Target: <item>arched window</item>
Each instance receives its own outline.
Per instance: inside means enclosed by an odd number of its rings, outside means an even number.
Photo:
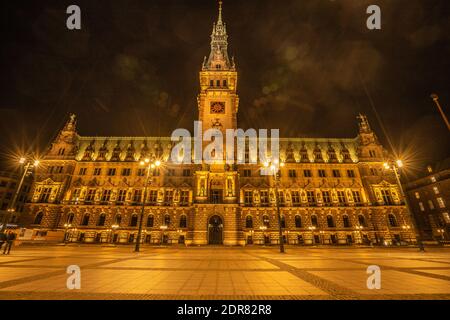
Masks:
[[[301,216],[300,215],[296,215],[295,218],[295,227],[297,228],[301,228],[302,226]]]
[[[343,218],[343,224],[345,228],[347,228],[351,227],[350,222],[348,215],[344,215]]]
[[[393,213],[389,214],[388,217],[389,225],[392,227],[396,227],[398,226],[396,218]]]
[[[187,219],[186,215],[181,215],[180,218],[179,227],[182,228],[187,228]]]
[[[263,225],[268,228],[270,225],[270,220],[268,215],[264,215],[263,218]]]
[[[69,224],[73,223],[74,217],[74,213],[70,212],[67,217],[66,223]]]
[[[171,221],[170,216],[171,215],[166,214],[164,217],[164,224],[165,226],[169,226],[170,224],[170,219]]]
[[[147,227],[153,227],[154,225],[154,217],[153,215],[149,215],[147,218]]]
[[[106,215],[107,214],[103,213],[99,216],[99,218],[97,222],[97,226],[103,226],[105,225]]]
[[[130,224],[131,227],[136,227],[137,225],[138,220],[138,216],[137,214],[133,214],[131,217]]]
[[[331,228],[331,227],[335,227],[334,220],[332,216],[330,215],[328,215],[327,218],[327,226]]]
[[[281,224],[281,228],[286,228],[286,224],[285,217],[284,215],[281,215],[280,220]]]
[[[115,224],[119,225],[120,226],[122,218],[120,214],[117,214],[115,218]]]
[[[253,228],[253,221],[252,216],[248,215],[246,218],[246,222],[245,224],[246,228]]]
[[[35,217],[34,222],[34,224],[40,225],[42,221],[44,215],[43,212],[39,212]]]
[[[90,216],[89,214],[85,214],[83,217],[81,225],[83,226],[87,226],[89,223]]]
[[[366,227],[366,223],[365,218],[363,215],[359,215],[358,217],[358,221],[360,226]]]
[[[316,215],[312,215],[311,218],[311,222],[312,226],[317,227],[318,227],[318,222],[317,217]]]

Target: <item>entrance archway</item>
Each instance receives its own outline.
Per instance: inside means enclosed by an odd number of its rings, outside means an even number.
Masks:
[[[223,244],[223,224],[222,219],[219,215],[214,215],[209,219],[208,224],[208,244],[216,245],[220,245]]]

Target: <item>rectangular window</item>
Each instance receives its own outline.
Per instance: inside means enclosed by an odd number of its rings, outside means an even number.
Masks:
[[[376,152],[373,150],[369,150],[369,155],[371,158],[375,158],[376,156]]]
[[[164,201],[165,205],[170,205],[172,203],[173,199],[173,190],[167,190],[166,192],[165,190],[165,194]]]
[[[115,176],[116,174],[116,168],[109,168],[108,171],[108,176]]]
[[[104,190],[102,194],[101,202],[102,200],[102,202],[106,202],[110,201],[111,194],[111,190]]]
[[[81,189],[77,189],[79,188],[75,189],[74,190],[72,194],[72,201],[78,201],[79,195],[80,197]]]
[[[80,168],[79,173],[79,175],[85,175],[86,174],[87,168]]]
[[[419,207],[422,212],[425,211],[425,208],[422,202],[419,202]]]
[[[299,191],[292,191],[291,194],[292,204],[295,206],[300,204],[300,198]]]
[[[191,170],[189,169],[183,169],[183,175],[184,177],[188,177],[191,176]]]
[[[120,202],[124,202],[126,199],[126,192],[127,194],[126,190],[122,190],[124,189],[120,190],[119,191],[117,201]]]
[[[433,190],[435,194],[439,194],[440,193],[438,187],[434,186],[433,189]]]
[[[158,193],[157,190],[150,190],[149,194],[149,198],[148,200],[150,204],[156,204],[157,200]]]
[[[98,176],[101,175],[101,168],[94,168],[94,176]]]
[[[223,80],[223,86],[226,87],[227,85],[227,80]]]
[[[160,169],[159,168],[155,168],[153,171],[152,175],[155,176],[160,176]]]
[[[167,175],[170,176],[175,176],[175,170],[173,169],[168,169],[167,171]]]
[[[332,170],[333,177],[337,178],[341,176],[340,173],[340,171],[336,169]]]
[[[415,195],[416,199],[420,199],[420,195],[419,192],[415,192]]]
[[[143,168],[139,168],[137,171],[137,176],[145,176],[145,171],[147,170]]]
[[[312,175],[311,170],[307,169],[303,171],[304,173],[304,177],[312,177]]]
[[[391,205],[393,204],[393,200],[390,191],[387,189],[382,189],[381,192],[381,196],[382,194],[383,201],[385,205]]]
[[[282,191],[278,191],[278,201],[280,206],[284,206],[285,205],[285,201],[284,192]]]
[[[343,191],[337,191],[338,201],[340,204],[344,204],[346,203],[345,192]]]
[[[315,205],[316,203],[315,195],[314,191],[307,191],[307,197],[309,206],[310,205]]]
[[[434,210],[435,208],[434,204],[432,200],[428,200],[428,205],[431,210]]]
[[[288,171],[289,177],[293,178],[297,177],[296,172],[296,170],[292,169],[291,169]]]
[[[262,205],[267,205],[269,202],[268,191],[261,191],[260,194],[260,201]]]
[[[183,205],[188,205],[189,201],[189,191],[185,190],[183,190],[182,192],[181,190],[180,200],[180,204]]]
[[[448,212],[444,212],[443,214],[442,212],[442,215],[444,219],[444,221],[448,224],[450,224],[450,217]]]
[[[356,204],[358,204],[362,202],[361,200],[361,196],[359,191],[352,191],[352,193],[353,199]]]
[[[323,191],[322,194],[322,196],[324,204],[329,205],[331,203],[331,199],[329,191]]]
[[[355,173],[354,170],[349,170],[351,169],[347,170],[347,176],[351,178],[354,178],[355,177]]]
[[[445,208],[445,204],[443,198],[439,197],[438,199],[437,197],[437,203],[438,201],[439,208]]]
[[[47,203],[49,199],[51,192],[52,188],[43,188],[40,198],[40,200],[39,202],[43,203]]]
[[[129,168],[123,168],[122,171],[122,176],[130,176],[131,172],[131,169]]]
[[[133,198],[133,202],[137,203],[141,202],[142,195],[142,191],[141,189],[137,189],[135,190],[134,191]]]
[[[248,206],[252,205],[253,199],[253,192],[251,191],[245,191],[244,194],[244,203],[247,207]]]
[[[94,189],[89,189],[86,196],[85,201],[94,201],[95,198],[95,194],[96,190]]]
[[[319,177],[326,177],[326,171],[323,169],[319,169],[318,172]]]
[[[376,169],[374,168],[370,168],[370,174],[374,176],[378,175],[378,173]]]
[[[244,170],[243,171],[243,176],[246,177],[251,177],[251,171],[250,169],[246,169]]]

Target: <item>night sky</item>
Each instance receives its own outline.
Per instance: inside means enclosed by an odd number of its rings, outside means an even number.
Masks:
[[[396,151],[416,165],[444,159],[450,155],[450,135],[429,95],[436,91],[446,112],[450,117],[450,1],[446,0],[291,0],[224,0],[223,13],[229,37],[229,55],[234,56],[239,74],[238,91],[240,98],[238,125],[242,128],[280,128],[280,136],[319,137],[355,137],[357,133],[356,115],[360,112],[367,114],[380,139],[389,150],[389,145],[377,119],[376,110]],[[73,111],[78,117],[78,130],[81,135],[118,136],[170,135],[173,129],[181,127],[192,129],[197,113],[198,74],[204,56],[209,54],[209,44],[213,21],[217,20],[217,0],[77,1],[40,1],[4,0],[1,4],[1,43],[0,140],[3,158],[22,151],[42,152]],[[382,8],[382,31],[371,31],[366,28],[366,7],[375,3]],[[66,27],[66,7],[71,4],[80,5],[82,13],[82,31],[69,31]]]

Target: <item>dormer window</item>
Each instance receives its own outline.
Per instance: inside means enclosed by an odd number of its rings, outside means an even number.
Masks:
[[[220,64],[216,64],[216,69],[221,69],[221,65]]]

